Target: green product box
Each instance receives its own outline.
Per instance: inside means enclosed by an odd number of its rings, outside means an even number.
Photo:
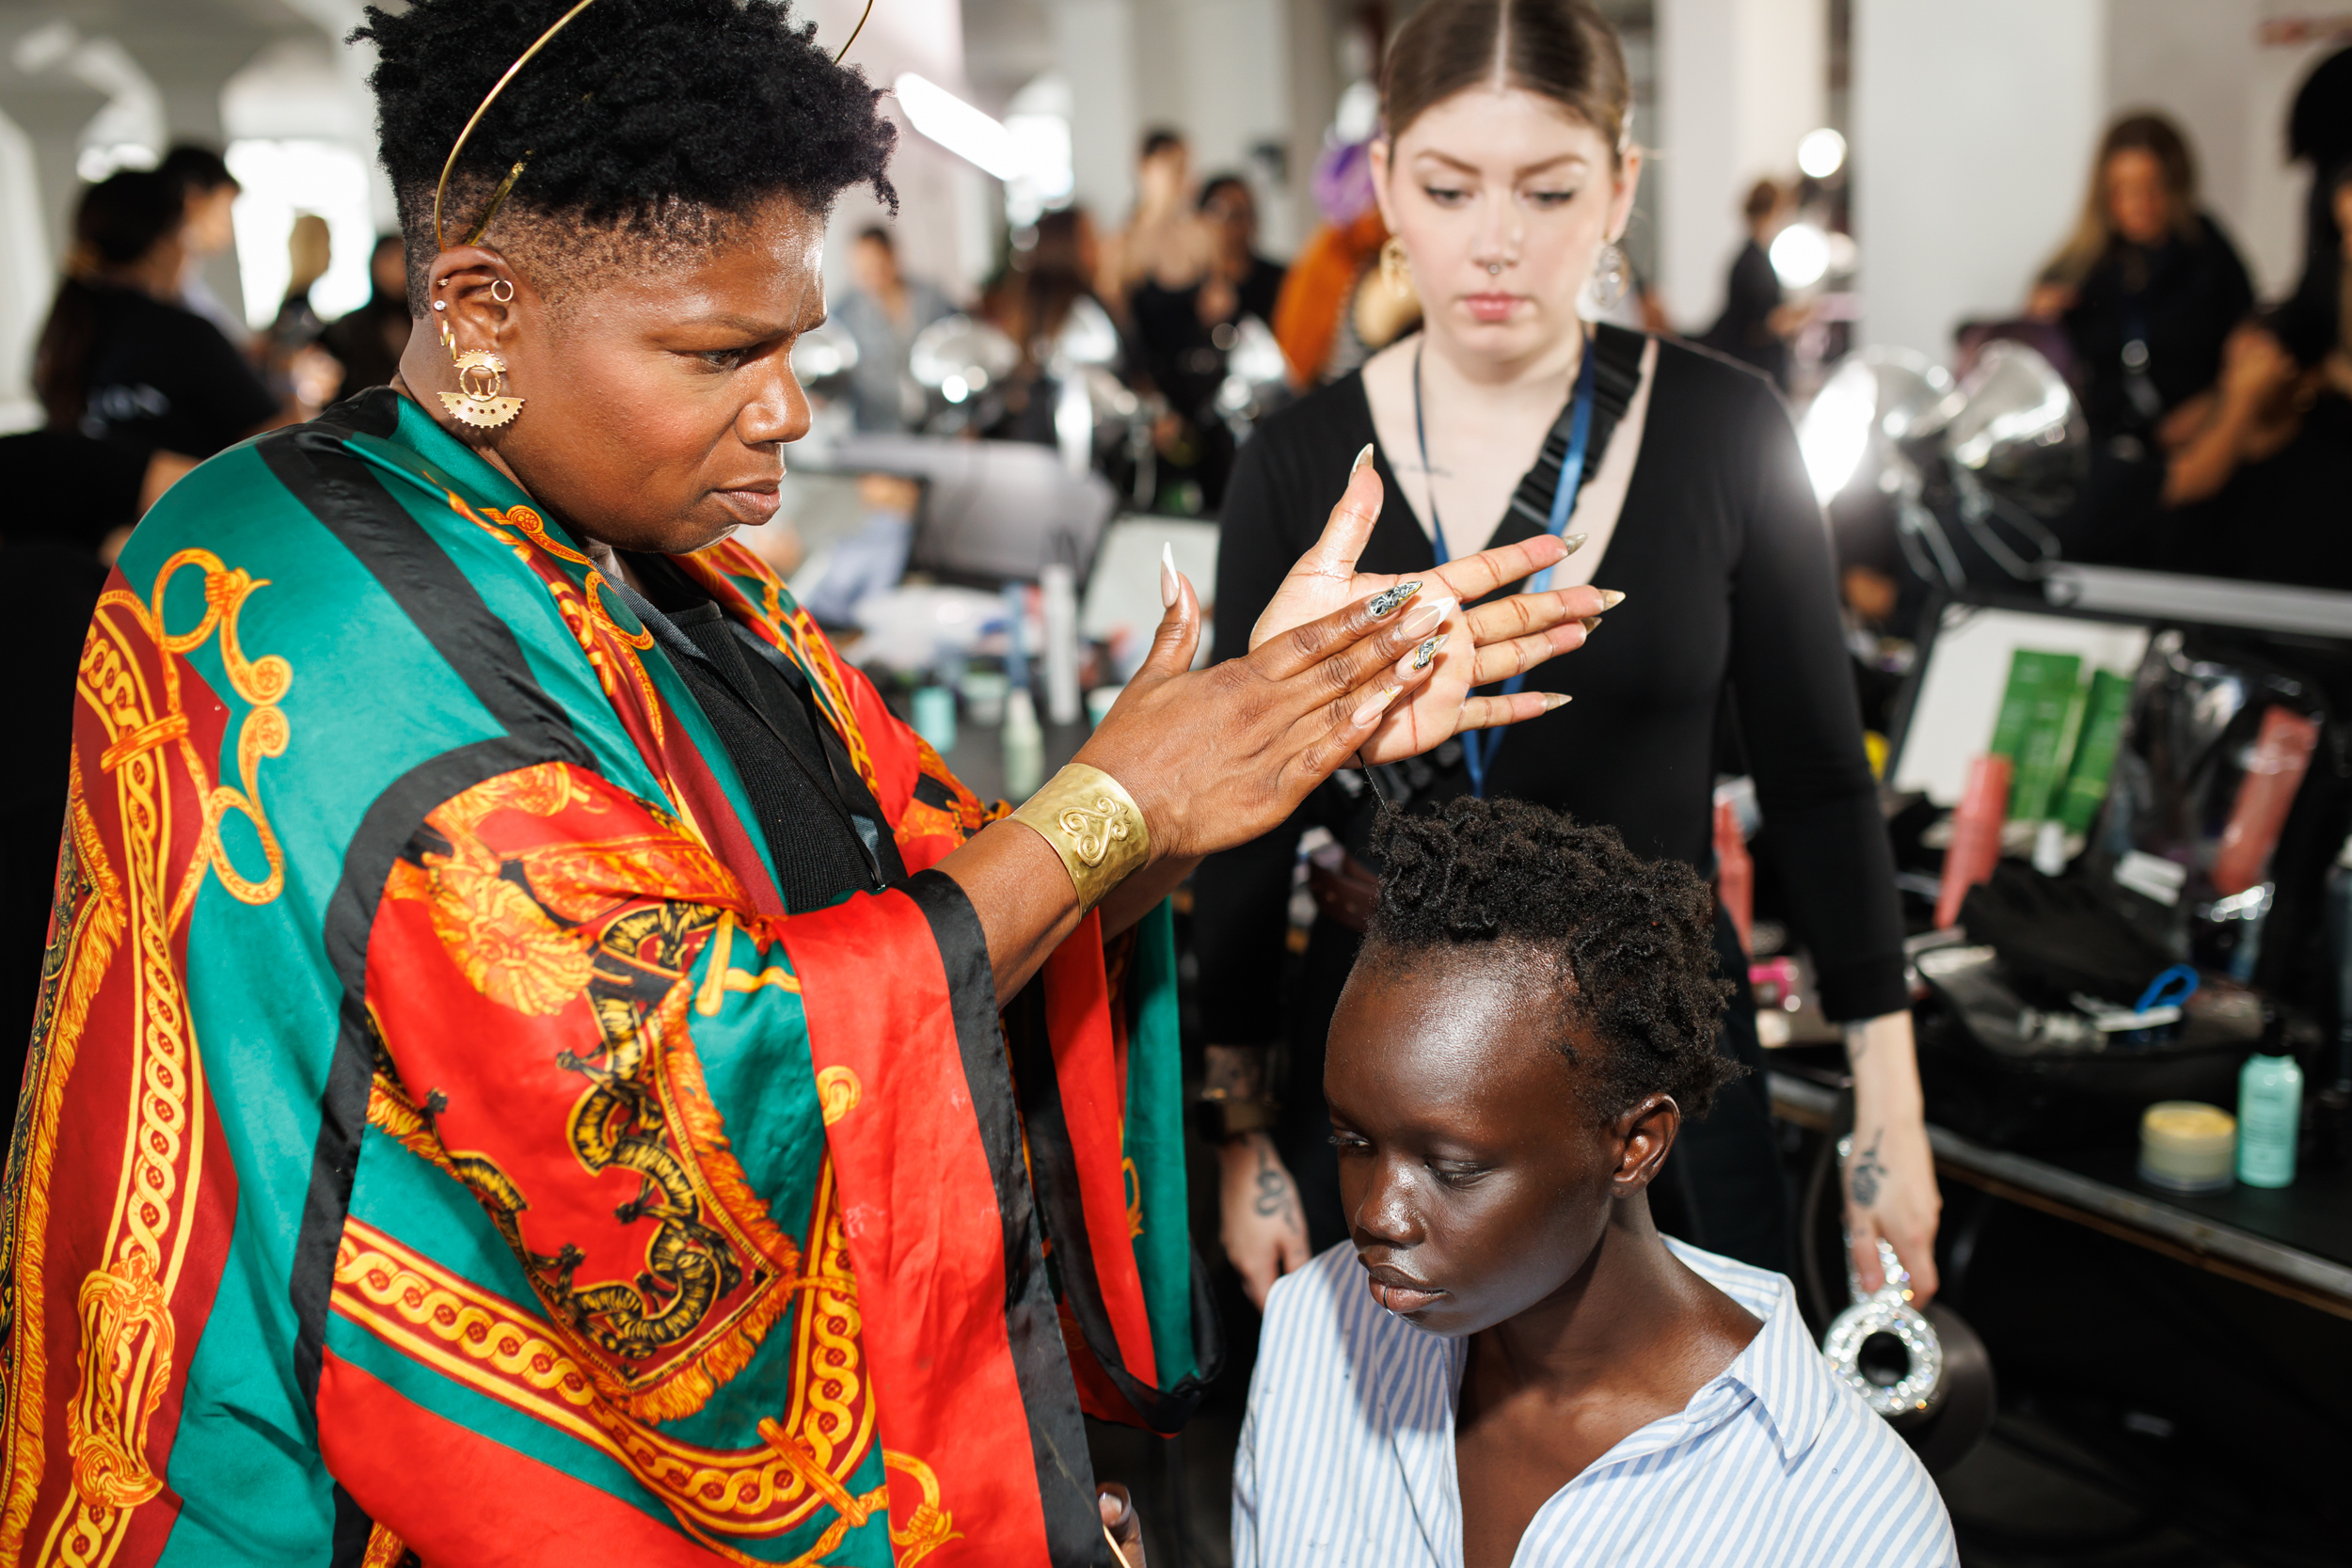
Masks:
[[[2008,816],[2014,820],[2039,820],[2049,813],[2053,792],[2067,773],[2074,740],[2069,713],[2079,718],[2082,696],[2080,657],[2020,647],[2013,653],[2008,684],[1988,751],[2011,757],[2016,768]]]
[[[2105,799],[2131,693],[2131,678],[2101,668],[2093,672],[2079,740],[2058,800],[2057,815],[2068,832],[2086,833]]]

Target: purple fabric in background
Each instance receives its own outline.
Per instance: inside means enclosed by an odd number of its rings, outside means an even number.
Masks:
[[[1346,227],[1375,204],[1368,142],[1327,147],[1317,157],[1311,178],[1311,190],[1314,201],[1328,223],[1335,227]]]

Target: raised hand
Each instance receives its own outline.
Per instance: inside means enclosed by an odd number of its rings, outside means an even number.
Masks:
[[[1449,638],[1427,682],[1391,709],[1360,751],[1367,763],[1392,762],[1419,754],[1463,731],[1502,725],[1538,716],[1567,699],[1553,693],[1532,692],[1472,698],[1472,688],[1502,680],[1583,644],[1590,622],[1622,596],[1590,586],[1516,595],[1464,611],[1466,603],[1554,563],[1573,548],[1549,534],[1457,559],[1414,579],[1355,569],[1382,508],[1383,489],[1366,447],[1319,540],[1292,568],[1249,635],[1252,655],[1270,641],[1367,595],[1385,595],[1387,614],[1435,604],[1441,606]],[[1395,594],[1413,582],[1420,586],[1401,600]]]
[[[1245,843],[1278,825],[1313,787],[1372,740],[1407,694],[1422,689],[1444,665],[1449,626],[1462,624],[1459,605],[1359,599],[1292,626],[1242,657],[1197,673],[1189,669],[1203,621],[1192,585],[1169,567],[1163,571],[1168,610],[1144,662],[1076,759],[1112,774],[1131,793],[1150,827],[1153,860],[1196,856]]]

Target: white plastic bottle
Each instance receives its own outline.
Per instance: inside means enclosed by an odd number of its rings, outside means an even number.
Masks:
[[[1014,802],[1025,801],[1043,783],[1043,742],[1031,692],[1027,687],[1016,687],[1008,694],[1002,733],[1003,762],[1006,794]]]

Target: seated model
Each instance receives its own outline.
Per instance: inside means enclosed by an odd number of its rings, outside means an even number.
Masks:
[[[1347,1563],[1403,1568],[1739,1563],[1746,1568],[1956,1563],[1949,1521],[1928,1474],[1891,1429],[1831,1377],[1784,1278],[1661,1237],[1645,1196],[1681,1125],[1737,1068],[1714,1049],[1726,987],[1714,977],[1711,890],[1682,863],[1637,860],[1616,834],[1523,802],[1456,800],[1436,816],[1388,815],[1375,836],[1386,867],[1376,914],[1330,1029],[1325,1077],[1353,1247],[1335,1247],[1273,1288],[1236,1467],[1233,1557],[1238,1568]]]

